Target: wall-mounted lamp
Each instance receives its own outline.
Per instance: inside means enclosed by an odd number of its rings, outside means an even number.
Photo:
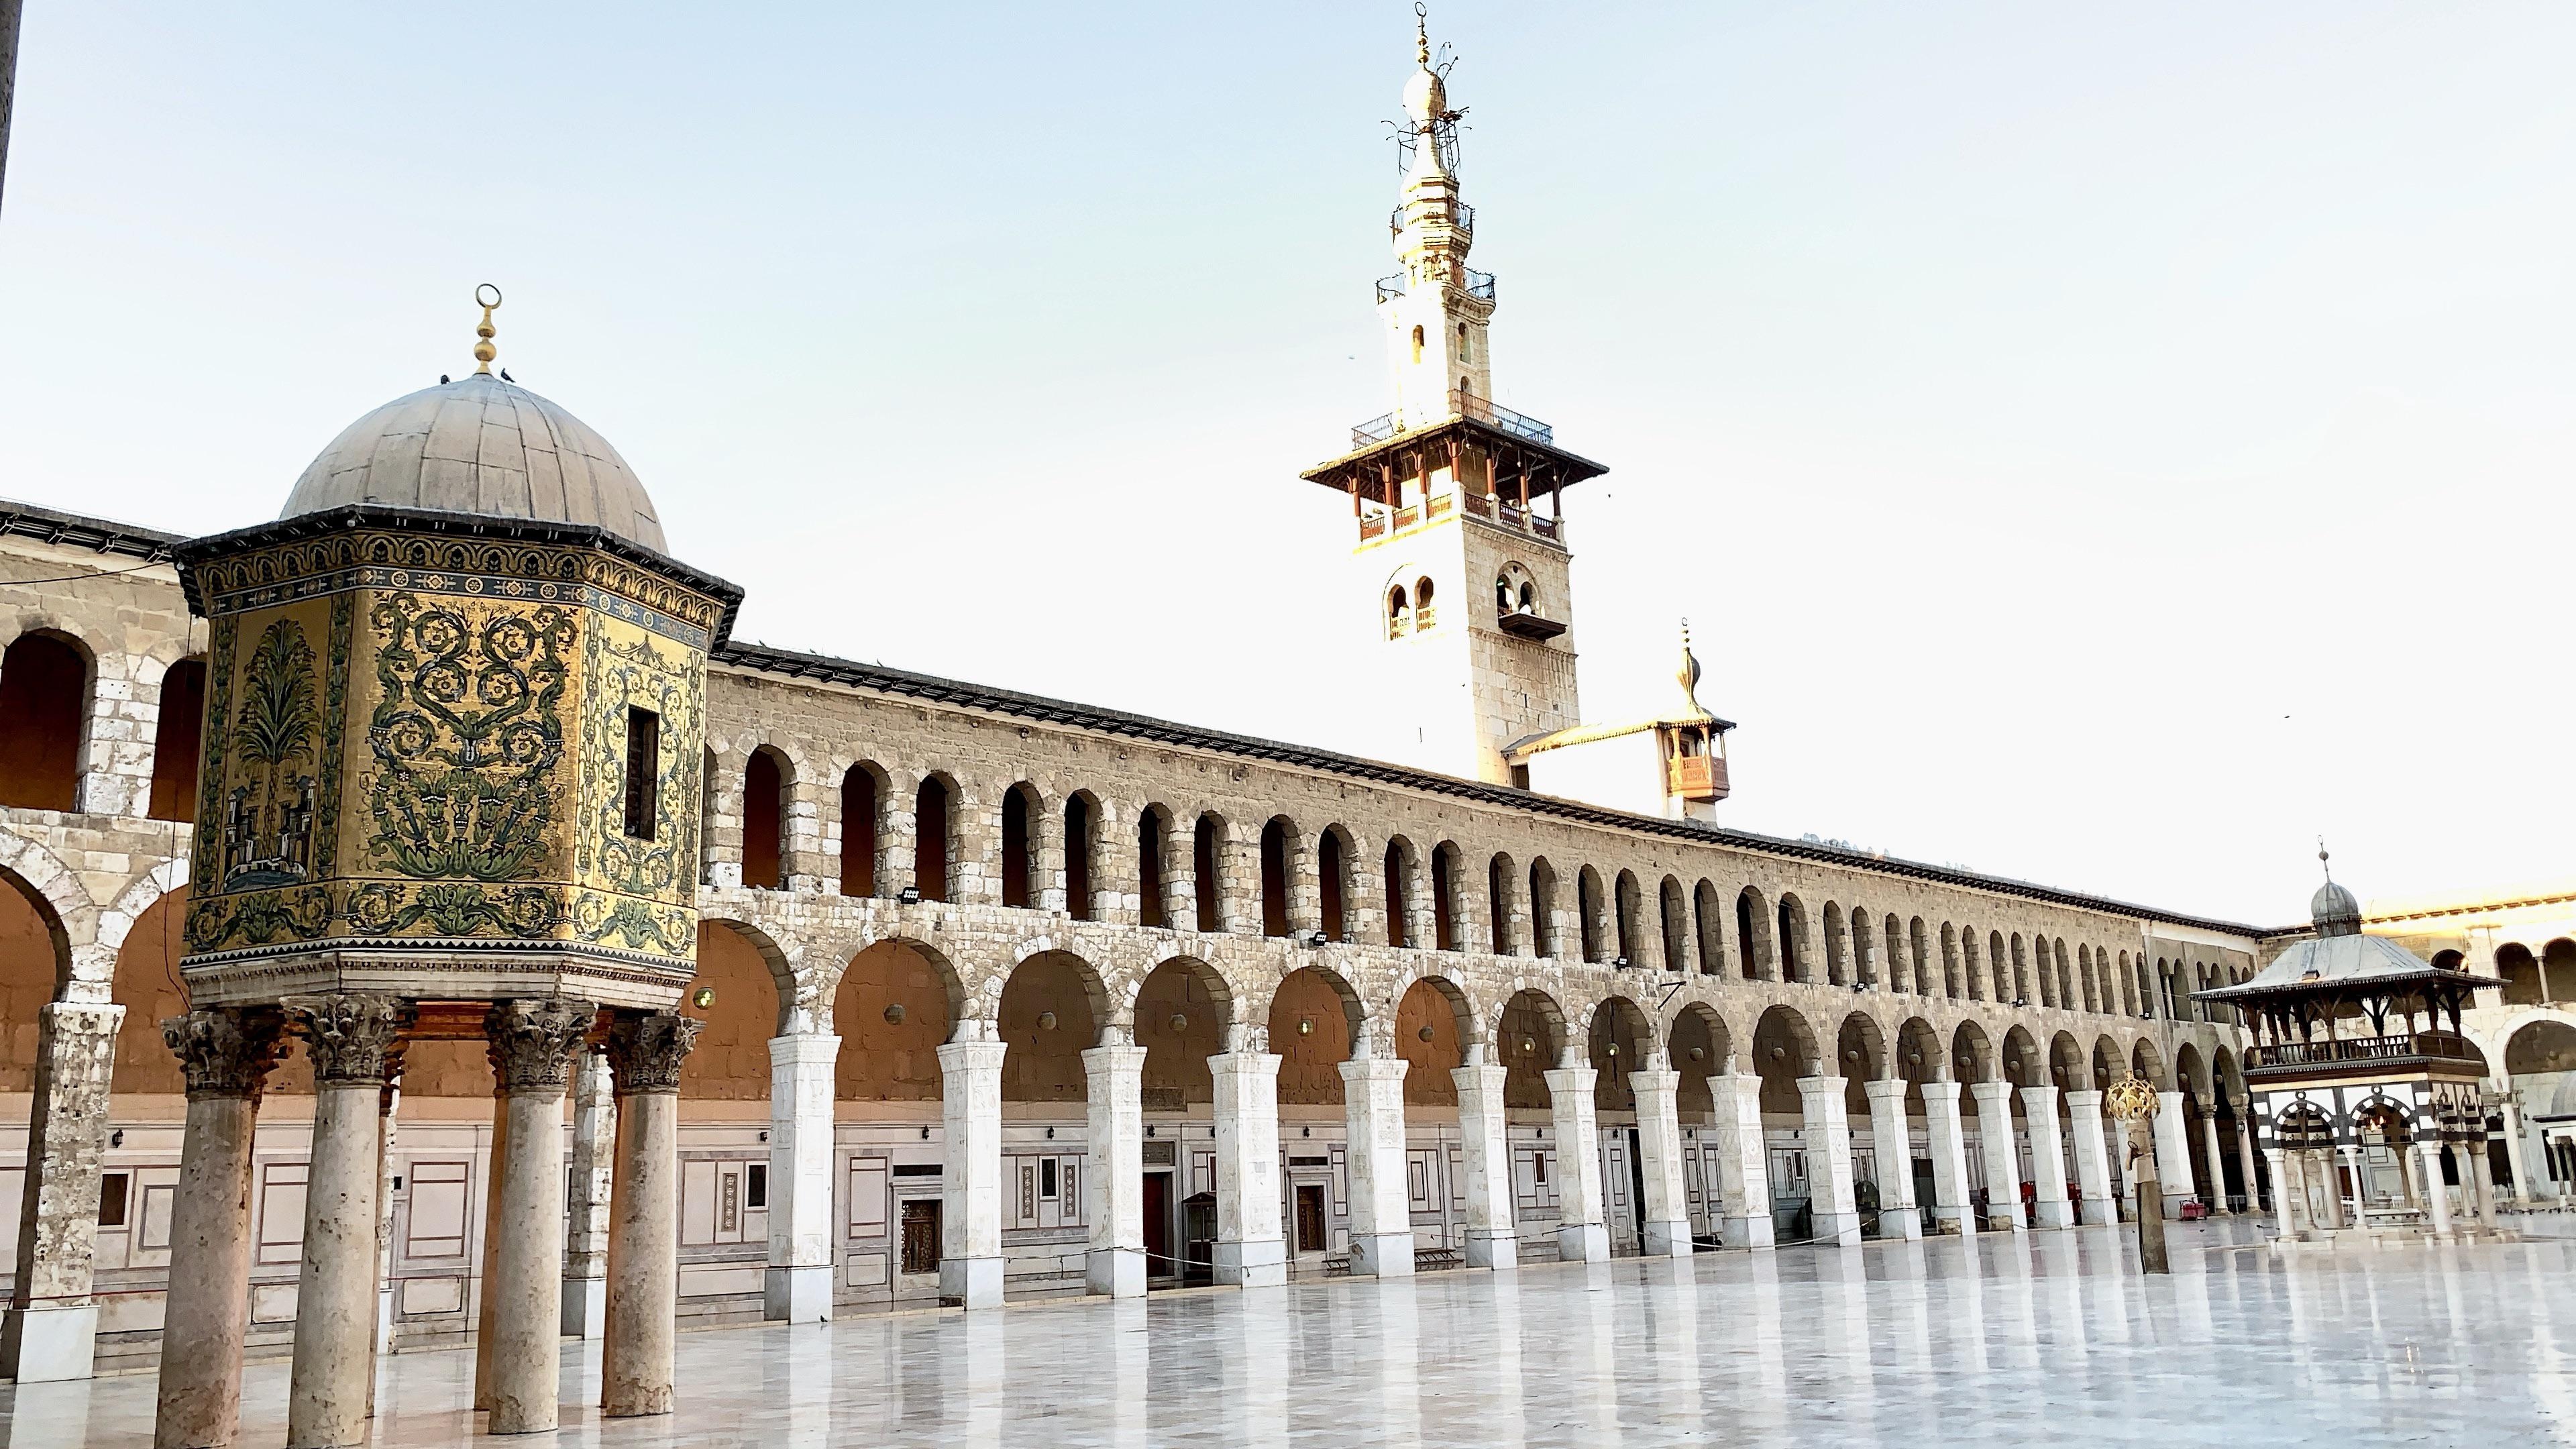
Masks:
[[[1535,1039],[1525,1035],[1521,1040],[1521,1051],[1526,1054],[1535,1052]]]
[[[1624,969],[1630,966],[1630,959],[1624,955],[1614,956],[1610,964],[1616,969]]]
[[[906,885],[896,893],[895,900],[899,905],[916,905],[921,902],[922,896],[917,886]]]
[[[770,1140],[770,1133],[766,1130],[762,1130],[757,1135],[758,1141],[765,1143]]]
[[[1301,1036],[1308,1036],[1312,1034],[1314,1025],[1312,1017],[1301,1017],[1297,1024],[1297,1034]]]
[[[1054,1140],[1056,1133],[1056,1129],[1050,1126],[1045,1129],[1045,1136],[1047,1140]]]
[[[1433,1040],[1435,1034],[1432,1026],[1426,1024],[1418,1028],[1417,1033],[1418,1040],[1427,1043]]]
[[[1607,1054],[1614,1059],[1619,1053],[1619,1048],[1615,1042],[1608,1045],[1607,1050]]]
[[[1301,1137],[1311,1138],[1311,1127],[1303,1127],[1301,1130]]]
[[[1176,1012],[1168,1018],[1167,1025],[1172,1034],[1180,1034],[1184,1032],[1188,1024],[1188,1019],[1185,1013]]]
[[[920,1130],[921,1139],[925,1141],[929,1140],[931,1133],[930,1128],[925,1125]]]
[[[701,1010],[711,1009],[716,1002],[716,993],[712,987],[700,987],[692,995],[691,999],[694,1006]]]
[[[1689,1049],[1687,1054],[1689,1059],[1696,1062],[1705,1058],[1705,1051],[1704,1047],[1694,1046]]]
[[[1331,943],[1330,939],[1326,932],[1319,929],[1310,933],[1307,939],[1307,944],[1313,948],[1321,948]]]
[[[125,1134],[123,1129],[117,1129],[111,1132],[109,1145],[113,1148],[122,1148]]]
[[[1785,1049],[1778,1045],[1773,1045],[1769,1050],[1770,1057],[1775,1060],[1785,1059]]]
[[[1041,1012],[1037,1018],[1037,1025],[1041,1030],[1050,1031],[1054,1030],[1057,1024],[1056,1014],[1050,1010]]]
[[[1153,1124],[1147,1124],[1145,1127],[1145,1137],[1152,1138],[1157,1135],[1157,1127]]]
[[[891,1025],[901,1025],[906,1017],[906,1008],[900,1003],[894,1003],[886,1007],[883,1014],[884,1020]]]

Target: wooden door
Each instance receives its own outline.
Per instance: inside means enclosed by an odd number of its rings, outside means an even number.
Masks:
[[[914,1199],[902,1203],[902,1272],[909,1274],[930,1274],[939,1271],[941,1251],[941,1201],[936,1199]]]
[[[1329,1246],[1323,1185],[1318,1184],[1304,1184],[1295,1189],[1297,1240],[1297,1251],[1323,1251]]]
[[[1181,1269],[1171,1250],[1170,1229],[1171,1223],[1170,1192],[1172,1173],[1152,1172],[1143,1175],[1142,1213],[1144,1246],[1147,1256],[1146,1270],[1149,1277],[1175,1275]]]

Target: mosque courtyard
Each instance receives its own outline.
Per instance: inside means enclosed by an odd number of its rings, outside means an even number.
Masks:
[[[2218,1445],[2543,1444],[2576,1438],[2576,1299],[2562,1290],[2576,1241],[2282,1254],[2261,1241],[2250,1221],[2177,1227],[2171,1277],[2139,1277],[2128,1235],[2110,1227],[1839,1250],[1800,1248],[1373,1280],[1302,1282],[1274,1291],[1207,1290],[1132,1300],[1062,1299],[980,1314],[926,1313],[699,1331],[680,1339],[678,1412],[663,1418],[600,1420],[596,1344],[565,1345],[563,1424],[549,1442],[571,1445],[1048,1445],[1070,1449],[1157,1445]],[[149,1444],[155,1381],[135,1374],[0,1390],[0,1423],[12,1448]],[[473,1442],[470,1351],[432,1351],[385,1361],[374,1444],[413,1446]],[[282,1444],[288,1365],[267,1361],[246,1371],[241,1446]]]

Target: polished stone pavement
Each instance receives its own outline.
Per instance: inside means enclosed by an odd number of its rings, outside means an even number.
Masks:
[[[2576,1241],[2278,1254],[2245,1222],[2177,1226],[2172,1276],[2143,1280],[2123,1234],[2107,1228],[1866,1247],[1526,1268],[1515,1276],[1455,1271],[1395,1283],[1337,1280],[1253,1293],[1213,1289],[1136,1301],[1062,1300],[979,1314],[910,1314],[688,1333],[680,1341],[681,1411],[664,1419],[607,1421],[576,1409],[556,1435],[481,1442],[624,1446],[1029,1445],[1060,1449],[1162,1445],[1799,1445],[2188,1446],[2576,1444]],[[132,1374],[83,1384],[0,1387],[0,1441],[11,1446],[148,1445],[154,1380]],[[470,1353],[398,1355],[386,1365],[376,1443],[411,1446],[469,1442]],[[286,1364],[250,1368],[242,1446],[282,1445]],[[567,1404],[596,1399],[596,1345],[566,1345]]]

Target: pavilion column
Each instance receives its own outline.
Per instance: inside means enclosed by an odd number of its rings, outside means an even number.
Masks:
[[[399,1042],[412,1014],[409,1003],[387,995],[343,993],[291,1000],[285,1006],[312,1059],[315,1098],[288,1402],[287,1449],[322,1449],[365,1442],[371,1402],[378,1284],[378,1203],[383,1092],[399,1065]],[[561,1268],[548,1261],[549,1282]]]
[[[835,1067],[841,1038],[829,1032],[808,1031],[783,1034],[768,1041],[771,1066],[769,1203],[767,1221],[768,1259],[764,1277],[764,1315],[767,1320],[809,1323],[828,1321],[832,1316],[833,1170]]]
[[[1914,1192],[1910,1133],[1906,1105],[1908,1083],[1899,1077],[1866,1081],[1863,1086],[1869,1102],[1880,1202],[1879,1238],[1915,1240],[1922,1236],[1921,1216]]]
[[[1718,1216],[1722,1241],[1732,1246],[1767,1248],[1774,1244],[1775,1232],[1758,1076],[1721,1070],[1708,1078],[1715,1110],[1719,1187],[1722,1203]]]
[[[1798,1079],[1806,1144],[1814,1240],[1820,1243],[1829,1241],[1845,1247],[1857,1247],[1861,1241],[1857,1209],[1845,1080],[1840,1075],[1814,1075]]]
[[[565,1155],[562,1115],[574,1055],[597,1020],[597,1006],[585,1000],[524,999],[494,1003],[486,1013],[485,1029],[508,1122],[506,1150],[498,1163],[500,1214],[490,1229],[499,1239],[486,1292],[492,1297],[488,1433],[547,1432],[558,1425]],[[616,1264],[611,1264],[610,1311],[616,1307]],[[640,1106],[631,1096],[620,1116],[634,1116]],[[611,1257],[617,1256],[613,1217]]]
[[[2159,1108],[2153,1120],[2153,1145],[2156,1156],[2164,1215],[2168,1221],[2179,1219],[2181,1204],[2195,1196],[2193,1175],[2188,1153],[2187,1138],[2182,1112],[2183,1094],[2178,1091],[2158,1092]]]
[[[212,1007],[161,1022],[162,1037],[182,1063],[188,1099],[179,1178],[171,1205],[169,1271],[163,1318],[164,1342],[190,1345],[189,1352],[166,1354],[160,1363],[154,1449],[219,1449],[232,1443],[237,1429],[243,1349],[247,1326],[254,1126],[262,1087],[284,1044],[279,1014],[257,1009]]]
[[[1509,1271],[1518,1266],[1518,1247],[1509,1153],[1506,1134],[1505,1067],[1487,1062],[1484,1046],[1470,1047],[1470,1063],[1451,1070],[1458,1098],[1466,1197],[1466,1260],[1470,1266]]]
[[[683,1064],[702,1027],[701,1021],[671,1012],[620,1014],[609,1028],[607,1057],[615,1084],[615,1185],[606,1255],[601,1407],[605,1418],[656,1415],[672,1412],[675,1388],[678,1210],[677,1103]]]
[[[2266,1149],[2271,1174],[2276,1232],[2283,1238],[2294,1237],[2300,1230],[2294,1208],[2297,1198],[2285,1159],[2287,1155],[2278,1149]]]
[[[2215,1214],[2228,1211],[2224,1177],[2224,1156],[2216,1127],[2216,1113],[2212,1110],[2201,1113],[2205,1155],[2211,1180],[2207,1185],[2207,1199],[2211,1212]]]
[[[1143,1224],[1141,1074],[1148,1049],[1127,1044],[1106,1044],[1083,1051],[1087,1102],[1087,1178],[1084,1188],[1087,1234],[1086,1282],[1089,1293],[1117,1297],[1143,1297],[1151,1268],[1146,1259]],[[1110,1029],[1125,1036],[1125,1028]]]
[[[603,1052],[584,1052],[578,1061],[572,1092],[573,1133],[569,1177],[568,1226],[562,1290],[562,1332],[567,1338],[598,1339],[603,1331],[607,1282],[607,1249],[611,1231],[616,1122],[613,1075]]]
[[[2417,1142],[2423,1165],[2423,1179],[2426,1185],[2426,1198],[2432,1231],[2438,1235],[2447,1237],[2453,1230],[2452,1214],[2448,1191],[2443,1182],[2440,1164],[2442,1144],[2438,1137],[2428,1137]]]
[[[1353,1276],[1402,1277],[1414,1274],[1413,1245],[1405,1170],[1405,1131],[1402,1086],[1408,1063],[1401,1057],[1369,1054],[1343,1061],[1338,1066],[1344,1085],[1348,1142],[1346,1159],[1349,1191],[1349,1257]]]
[[[1695,1251],[1684,1182],[1678,1107],[1679,1072],[1658,1064],[1629,1074],[1635,1102],[1644,1202],[1643,1252],[1653,1256],[1688,1256]],[[1657,1052],[1648,1061],[1661,1064],[1666,1058]]]
[[[400,1096],[399,1077],[395,1076],[380,1090],[376,1139],[377,1205],[374,1278],[376,1294],[371,1351],[378,1359],[392,1351],[397,1310],[393,1244],[393,1189],[397,1111]],[[371,1418],[376,1412],[377,1376],[370,1373],[368,1411]]]
[[[2474,1182],[2472,1200],[2478,1222],[2491,1229],[2497,1225],[2495,1195],[2486,1142],[2482,1138],[2469,1141],[2465,1165]],[[2481,1122],[2478,1130],[2484,1130]]]
[[[2009,1081],[1994,1080],[1972,1083],[1970,1090],[1976,1100],[1987,1189],[1986,1221],[1980,1225],[1991,1230],[2024,1230],[2028,1227],[2020,1207],[2018,1152],[2011,1111],[2014,1088]]]
[[[2523,1121],[2517,1094],[2511,1090],[2508,1079],[2506,1089],[2498,1095],[2504,1131],[2504,1139],[2509,1166],[2517,1199],[2526,1204],[2539,1200],[2543,1195],[2530,1171]]]
[[[0,1327],[0,1375],[25,1383],[82,1379],[92,1376],[98,1313],[93,1288],[96,1235],[116,1038],[126,1009],[121,1005],[56,1001],[38,1008],[36,1055],[19,1234],[10,1303]]]
[[[1946,1078],[1920,1083],[1926,1107],[1928,1144],[1933,1167],[1935,1224],[1938,1231],[1949,1235],[1970,1232],[1977,1228],[1971,1208],[1960,1103],[1963,1084]]]
[[[1249,1287],[1281,1286],[1286,1281],[1281,1202],[1276,1078],[1282,1058],[1267,1052],[1240,1048],[1208,1058],[1213,1081],[1219,1239],[1214,1249],[1214,1276],[1217,1282]]]
[[[2119,1220],[2111,1188],[2100,1089],[2065,1092],[2071,1125],[2073,1155],[2076,1167],[2081,1221],[2088,1225],[2114,1224]]]
[[[943,1169],[940,1283],[942,1302],[971,1309],[999,1308],[1003,1300],[1004,1263],[1001,1247],[1001,1073],[1007,1046],[999,1040],[955,1040],[937,1048],[942,1071]]]
[[[2344,1173],[2351,1183],[2351,1191],[2348,1201],[2338,1196],[2339,1203],[2348,1210],[2350,1225],[2357,1228],[2366,1228],[2368,1224],[2365,1210],[2367,1194],[2358,1144],[2341,1144],[2339,1150]]]
[[[2240,1107],[2236,1115],[2239,1165],[2248,1214],[2259,1214],[2262,1209],[2260,1188],[2256,1172],[2252,1103],[2250,1097]]]
[[[1563,1066],[1543,1073],[1551,1094],[1553,1127],[1557,1134],[1559,1225],[1557,1235],[1561,1260],[1573,1262],[1606,1262],[1610,1255],[1603,1209],[1603,1188],[1594,1095],[1597,1072],[1590,1066]]]
[[[2076,1224],[2076,1211],[2067,1189],[2065,1154],[2057,1108],[2059,1090],[2053,1086],[2033,1086],[2020,1089],[2031,1144],[2034,1228],[2069,1228]]]

